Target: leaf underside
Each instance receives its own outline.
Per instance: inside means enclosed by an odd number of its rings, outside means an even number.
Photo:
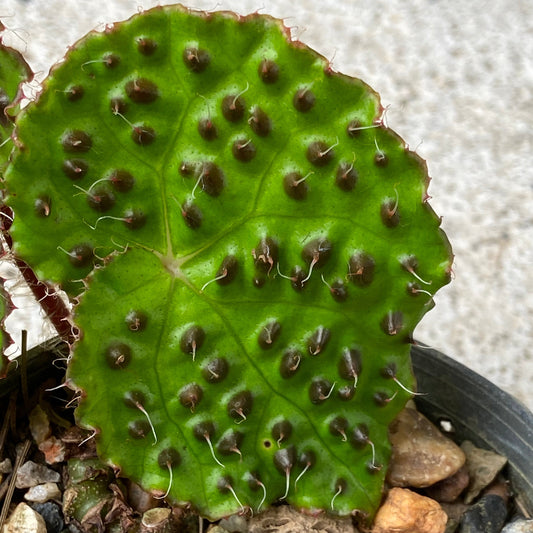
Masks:
[[[134,480],[177,503],[189,502],[211,520],[249,507],[256,511],[282,498],[295,506],[346,515],[356,510],[371,516],[378,505],[390,452],[386,428],[411,395],[400,387],[414,388],[409,359],[409,338],[417,322],[432,304],[431,295],[449,279],[450,251],[438,219],[425,201],[428,178],[425,164],[379,121],[381,110],[377,95],[361,81],[330,71],[326,60],[300,43],[292,43],[280,22],[265,16],[236,17],[227,13],[201,14],[173,6],[153,9],[78,42],[45,82],[42,94],[17,120],[18,153],[7,171],[9,203],[17,214],[12,229],[15,253],[30,264],[40,278],[58,284],[79,300],[74,319],[81,332],[67,376],[83,397],[76,414],[81,425],[97,429],[99,454]]]

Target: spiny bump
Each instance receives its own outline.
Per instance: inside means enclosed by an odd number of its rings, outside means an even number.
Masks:
[[[124,343],[120,342],[113,342],[106,350],[105,354],[105,358],[109,367],[112,369],[121,369],[125,368],[130,364],[132,356],[131,348]]]
[[[258,73],[261,80],[266,84],[272,84],[278,81],[279,75],[279,67],[276,62],[270,59],[263,59],[260,63],[258,69]]]

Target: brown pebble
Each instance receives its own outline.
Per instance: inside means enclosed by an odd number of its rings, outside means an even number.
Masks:
[[[372,533],[445,533],[447,518],[446,514],[437,502],[407,489],[399,488],[392,488],[389,492],[385,501],[377,512]]]
[[[467,487],[470,479],[466,465],[463,465],[455,474],[427,488],[426,495],[435,500],[441,503],[451,503],[455,501]]]
[[[456,473],[465,464],[465,454],[455,443],[445,436],[426,418],[414,409],[406,408],[398,416],[389,427],[389,436],[392,446],[392,459],[387,479],[391,486],[424,488],[434,484]]]
[[[466,456],[466,464],[469,472],[470,482],[468,490],[465,496],[465,503],[469,504],[480,494],[482,490],[492,483],[503,467],[508,462],[506,458],[491,451],[478,448],[469,441],[465,441],[460,445]]]

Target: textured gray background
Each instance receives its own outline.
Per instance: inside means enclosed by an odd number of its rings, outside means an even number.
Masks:
[[[383,105],[390,105],[386,122],[427,160],[432,181],[429,191],[456,253],[455,280],[436,296],[437,307],[426,316],[416,332],[417,338],[449,354],[512,393],[533,408],[533,295],[533,173],[530,166],[533,143],[533,5],[530,0],[447,0],[366,0],[336,0],[288,2],[284,0],[210,1],[194,0],[192,7],[208,10],[231,9],[243,14],[258,11],[283,18],[293,35],[332,60],[334,69],[363,79],[382,95]],[[104,23],[126,18],[137,11],[157,4],[149,0],[1,0],[0,17],[9,29],[3,40],[22,50],[40,79],[65,52],[67,46],[92,29],[102,29]]]

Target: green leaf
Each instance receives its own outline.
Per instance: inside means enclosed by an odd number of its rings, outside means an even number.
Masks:
[[[332,72],[326,60],[302,44],[292,42],[280,22],[260,14],[241,18],[226,13],[198,14],[177,6],[148,11],[99,34],[92,33],[72,48],[64,62],[53,70],[38,100],[16,121],[21,147],[7,172],[9,203],[17,214],[12,229],[15,253],[29,263],[40,278],[59,284],[80,301],[74,312],[79,332],[68,377],[84,396],[77,412],[80,424],[97,429],[99,454],[130,477],[174,502],[189,502],[211,520],[249,507],[256,511],[282,498],[295,506],[347,515],[357,510],[371,518],[379,502],[390,451],[386,428],[406,402],[414,385],[409,362],[409,340],[415,325],[432,304],[432,294],[449,280],[450,250],[437,218],[426,202],[427,169],[381,121],[378,96],[362,81]]]
[[[13,147],[10,141],[10,137],[13,130],[13,125],[7,114],[6,108],[16,105],[21,95],[20,88],[21,83],[30,79],[32,75],[31,70],[20,53],[13,49],[2,44],[0,37],[0,177],[2,177],[3,171],[6,165],[8,157]],[[12,109],[10,115],[15,111]],[[3,28],[0,23],[0,30]]]

